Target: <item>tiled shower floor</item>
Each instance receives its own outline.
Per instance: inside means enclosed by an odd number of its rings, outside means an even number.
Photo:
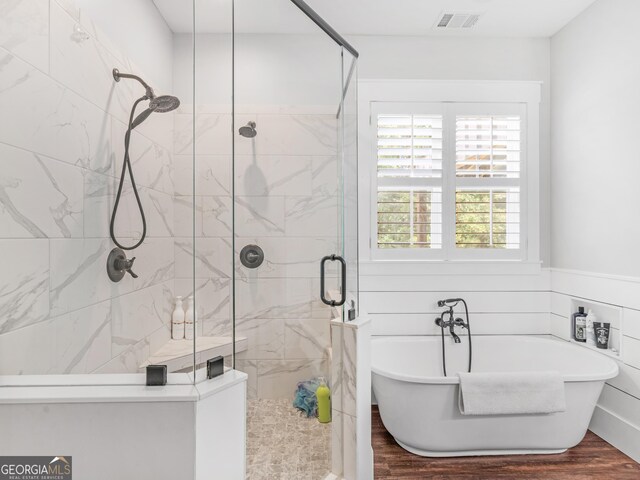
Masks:
[[[321,424],[314,418],[307,418],[294,408],[288,399],[257,399],[248,401],[247,420],[247,480],[322,480],[330,470],[330,458],[331,424]]]

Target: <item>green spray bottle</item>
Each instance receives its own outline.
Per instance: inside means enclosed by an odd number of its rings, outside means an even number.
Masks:
[[[316,394],[318,410],[318,419],[320,423],[329,423],[331,420],[331,405],[330,390],[326,383],[324,377],[320,377],[320,384],[316,390]]]

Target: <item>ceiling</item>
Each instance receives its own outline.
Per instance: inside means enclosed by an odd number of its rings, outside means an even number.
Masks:
[[[506,37],[551,37],[596,0],[306,0],[330,24],[342,35],[452,35]],[[318,33],[318,29],[288,0],[235,0],[236,33],[268,33],[295,34]],[[231,23],[231,0],[197,0],[197,31],[214,33],[229,32]],[[189,4],[183,0],[153,0],[172,30],[177,33],[192,32],[192,11],[184,6]],[[481,13],[481,18],[473,29],[467,30],[437,31],[433,28],[440,15],[444,13]]]

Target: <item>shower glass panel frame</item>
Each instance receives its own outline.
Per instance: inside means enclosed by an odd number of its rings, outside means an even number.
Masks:
[[[340,144],[339,152],[341,171],[339,176],[341,180],[341,186],[340,191],[341,203],[339,207],[342,255],[346,263],[346,302],[342,310],[342,317],[344,322],[355,320],[359,314],[359,258],[358,203],[358,113],[357,93],[358,61],[357,51],[354,55],[353,49],[343,46],[341,54],[342,64],[342,94],[339,109],[337,116],[340,123]]]

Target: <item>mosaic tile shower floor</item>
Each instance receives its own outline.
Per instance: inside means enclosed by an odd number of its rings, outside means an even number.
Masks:
[[[248,401],[247,422],[247,480],[321,480],[330,472],[331,424],[321,424],[314,418],[307,418],[291,405],[291,399],[257,399]]]

